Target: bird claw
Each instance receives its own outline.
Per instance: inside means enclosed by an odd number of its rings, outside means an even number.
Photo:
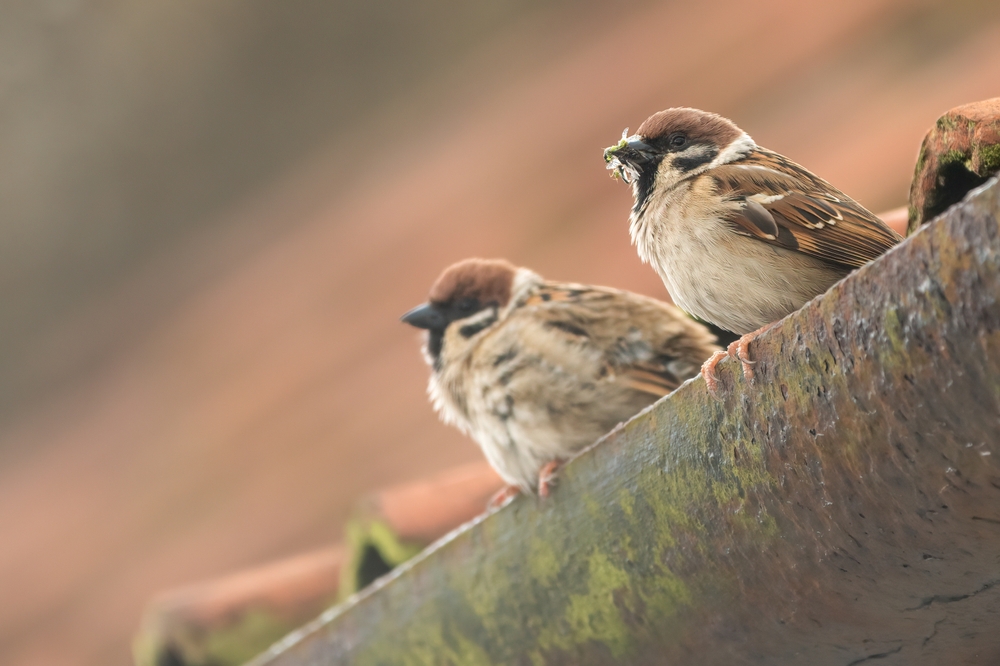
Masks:
[[[492,510],[499,509],[522,492],[516,485],[506,485],[494,494],[487,503],[487,509]]]
[[[738,359],[741,363],[744,377],[748,382],[753,380],[755,375],[753,366],[758,362],[749,358],[749,349],[750,343],[756,339],[756,337],[770,328],[775,324],[771,323],[761,327],[755,331],[744,335],[729,345],[727,351],[728,355]]]
[[[701,372],[711,395],[716,396],[718,381],[714,371],[719,362],[728,356],[740,361],[744,377],[749,383],[753,380],[755,375],[753,366],[758,363],[749,357],[749,345],[759,335],[770,328],[773,324],[768,324],[750,333],[743,335],[737,340],[729,344],[726,351],[717,351],[702,365]]]
[[[540,497],[545,498],[549,495],[555,479],[555,470],[560,466],[560,461],[550,461],[543,466],[539,472],[538,493]]]
[[[748,382],[753,380],[754,374],[753,365],[757,363],[749,358],[749,345],[756,333],[752,333],[743,336],[729,345],[727,349],[727,355],[740,361],[744,377]]]
[[[715,368],[720,361],[727,356],[727,352],[719,350],[713,353],[711,357],[702,364],[700,373],[705,380],[709,392],[713,397],[717,395],[718,384],[718,380],[715,374]]]
[[[538,494],[543,498],[548,497],[554,484],[555,476],[555,472],[561,463],[561,461],[555,460],[547,463],[540,469],[538,479]],[[499,509],[522,492],[521,488],[515,485],[506,485],[494,494],[487,503],[488,510],[494,510]]]

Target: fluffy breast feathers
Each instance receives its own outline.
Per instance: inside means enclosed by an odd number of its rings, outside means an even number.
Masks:
[[[715,351],[714,338],[706,329],[673,307],[652,299],[612,289],[542,281],[536,274],[519,269],[510,303],[496,314],[496,322],[466,340],[454,325],[446,332],[439,370],[431,376],[429,390],[433,403],[443,420],[471,435],[506,481],[530,489],[540,466],[551,459],[568,457],[696,374],[702,362]]]

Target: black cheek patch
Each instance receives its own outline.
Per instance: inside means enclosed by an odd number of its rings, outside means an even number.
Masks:
[[[682,172],[689,172],[714,160],[718,155],[719,150],[714,147],[709,147],[697,154],[687,156],[679,155],[673,159],[672,164],[676,169]]]
[[[645,164],[640,172],[635,184],[635,202],[633,208],[633,212],[637,214],[643,209],[654,187],[656,175],[662,158],[658,158]]]
[[[434,370],[439,371],[441,368],[441,355],[443,344],[444,330],[431,330],[428,332],[427,347],[427,351],[433,361]]]

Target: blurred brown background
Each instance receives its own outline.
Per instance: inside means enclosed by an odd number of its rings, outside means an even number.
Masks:
[[[664,297],[658,278],[636,258],[625,229],[631,193],[604,172],[600,151],[652,112],[673,105],[693,105],[731,116],[759,142],[808,166],[877,211],[903,204],[920,138],[936,117],[953,105],[1000,94],[1000,5],[992,0],[945,2],[850,0],[822,5],[791,0],[692,2],[351,2],[0,1],[0,594],[0,663],[16,666],[125,665],[143,602],[158,589],[213,576],[336,540],[353,497],[381,485],[412,479],[479,456],[474,445],[437,423],[424,397],[426,375],[415,332],[397,322],[446,264],[469,255],[504,256],[553,278],[609,284]]]

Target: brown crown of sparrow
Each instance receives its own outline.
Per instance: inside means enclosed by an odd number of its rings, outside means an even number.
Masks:
[[[691,108],[672,108],[652,115],[630,136],[604,151],[606,166],[633,188],[634,203],[630,216],[630,235],[642,260],[653,265],[677,306],[697,317],[744,337],[730,345],[728,353],[741,359],[746,378],[754,376],[747,348],[755,335],[824,291],[853,270],[881,255],[903,239],[872,213],[822,179],[783,156],[758,146],[750,136],[725,117]],[[726,355],[720,351],[702,369],[711,391],[715,391],[714,365]]]
[[[428,331],[423,352],[432,369],[428,392],[440,419],[474,438],[491,464],[511,488],[545,495],[555,466],[698,373],[700,365],[718,349],[709,330],[670,305],[636,294],[602,287],[546,281],[533,272],[501,260],[466,259],[446,269],[431,288],[429,301],[404,314],[402,321]]]

